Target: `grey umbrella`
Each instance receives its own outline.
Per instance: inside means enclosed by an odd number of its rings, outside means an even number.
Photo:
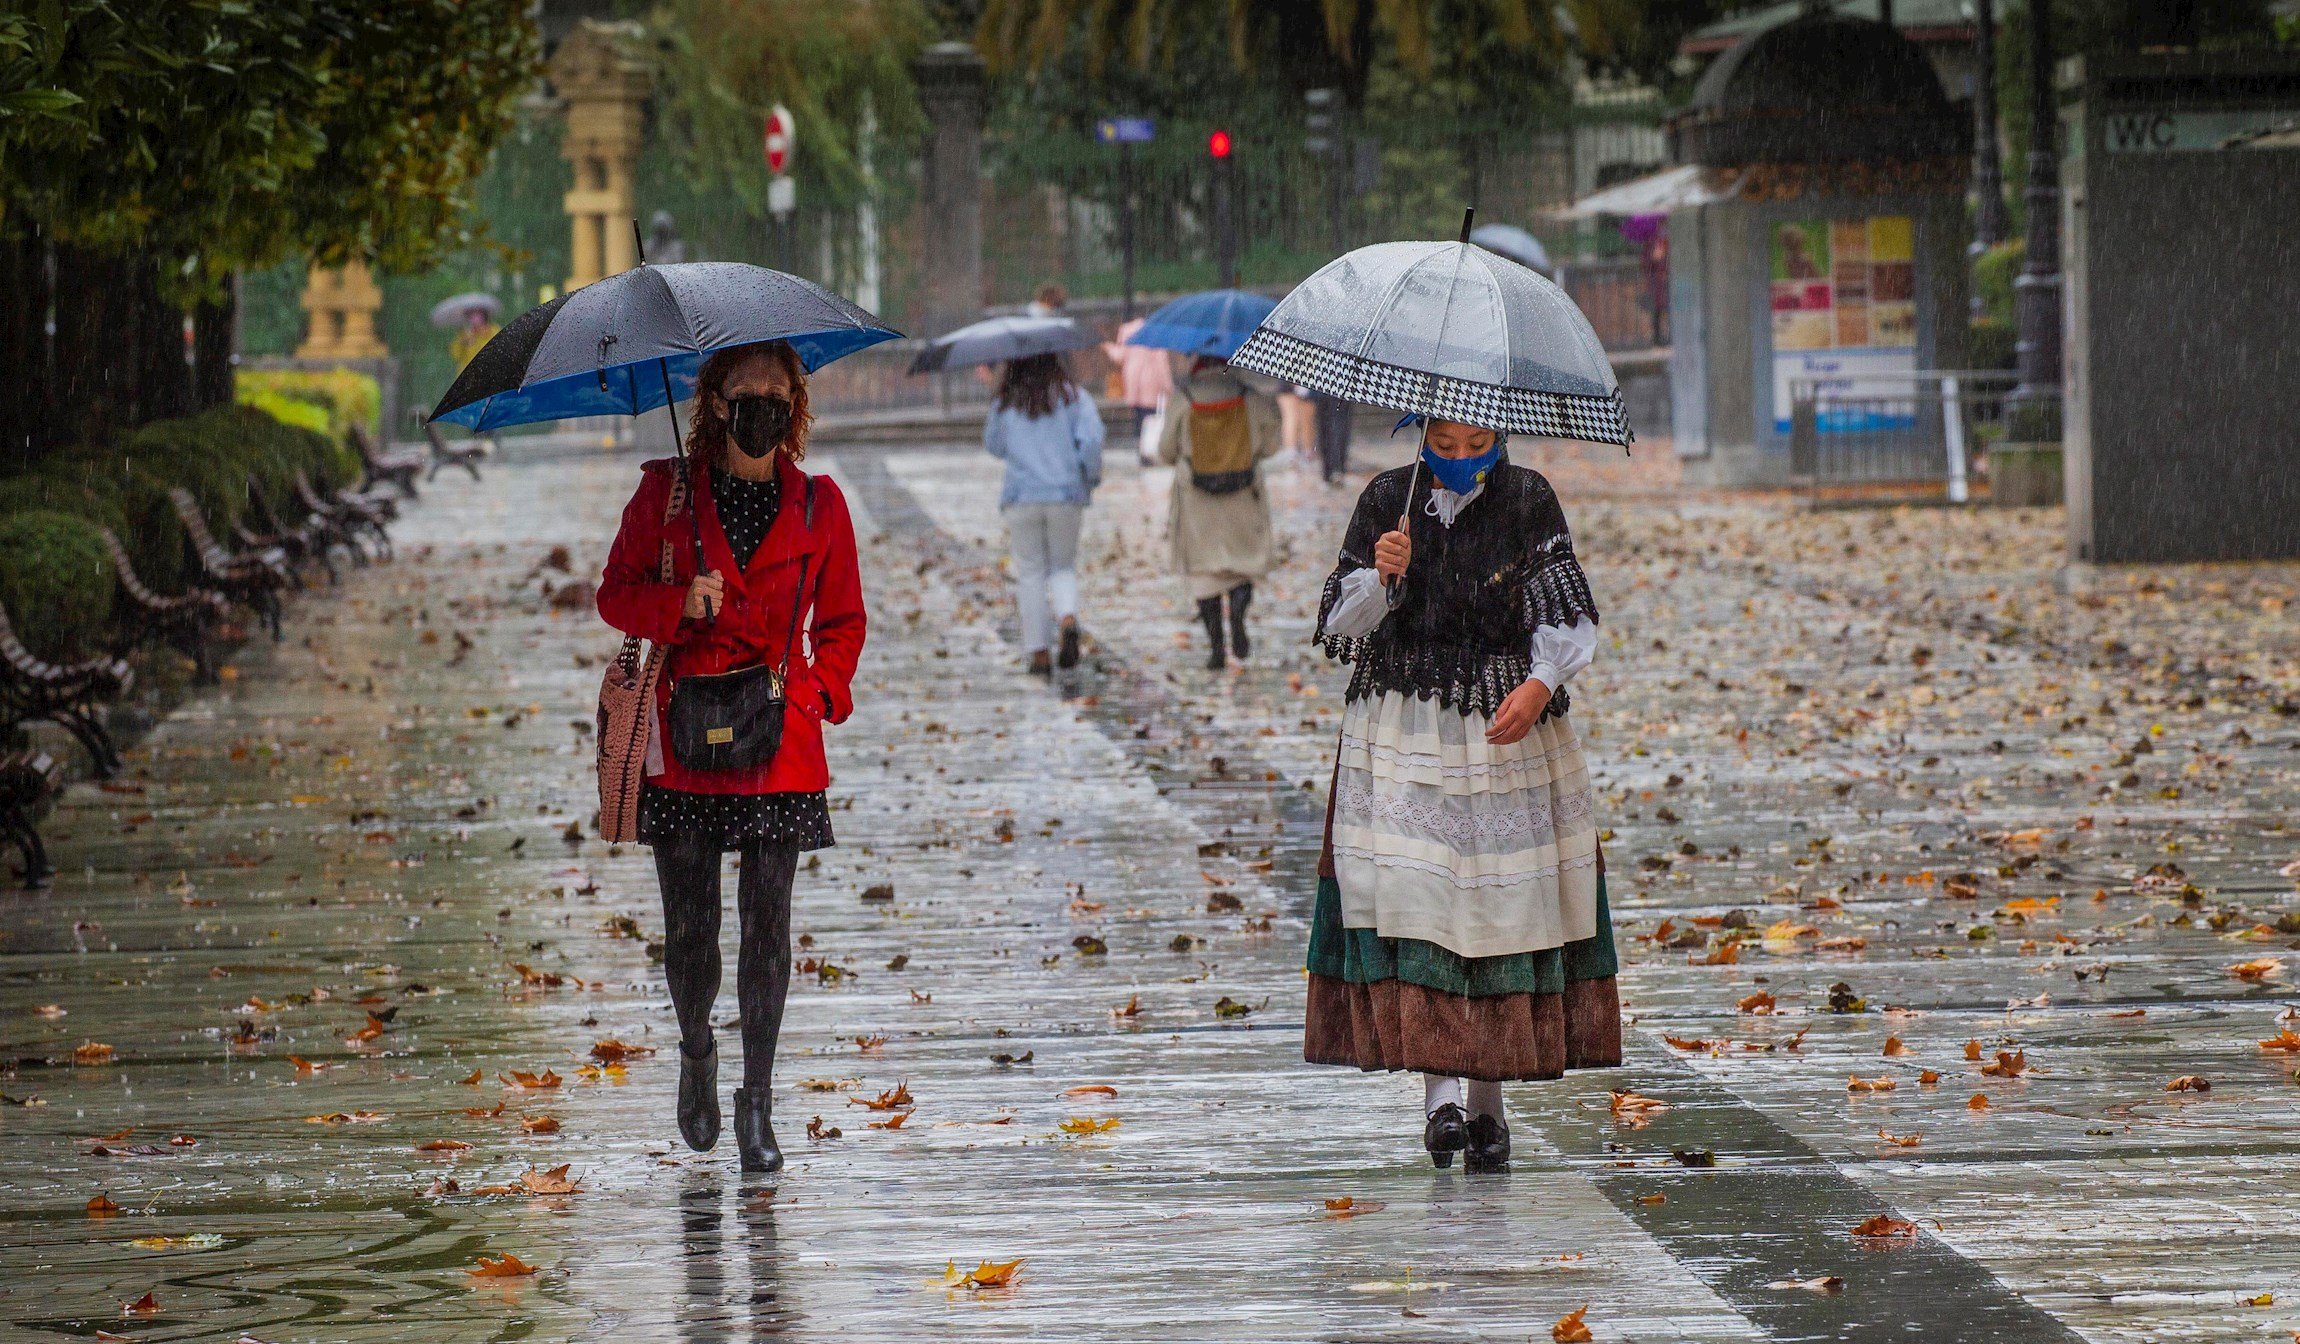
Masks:
[[[952,367],[1008,361],[1034,355],[1065,352],[1101,344],[1101,337],[1077,321],[1062,317],[996,317],[970,324],[931,341],[917,356],[908,371],[913,374],[933,372]]]
[[[1555,271],[1541,242],[1524,229],[1509,224],[1487,224],[1476,227],[1469,236],[1469,241],[1527,267],[1548,278],[1554,278]]]
[[[467,313],[476,310],[483,311],[491,322],[500,316],[501,302],[495,295],[485,292],[465,292],[442,300],[433,306],[429,313],[430,324],[440,328],[454,328],[463,325]]]
[[[1392,242],[1360,248],[1328,264],[1294,289],[1241,346],[1230,365],[1355,401],[1505,431],[1626,445],[1633,439],[1612,366],[1586,318],[1562,290],[1541,276],[1474,243]]]

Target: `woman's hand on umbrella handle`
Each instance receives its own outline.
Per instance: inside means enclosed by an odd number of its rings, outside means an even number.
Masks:
[[[1551,688],[1536,678],[1528,678],[1503,701],[1490,721],[1486,736],[1489,744],[1500,746],[1512,745],[1523,739],[1545,710],[1552,696]]]
[[[1375,567],[1386,582],[1401,580],[1412,561],[1412,541],[1410,535],[1403,527],[1404,521],[1401,517],[1401,527],[1380,537],[1375,544]]]
[[[714,620],[716,611],[723,606],[724,580],[716,570],[694,577],[687,591],[683,613],[686,618],[701,621]]]

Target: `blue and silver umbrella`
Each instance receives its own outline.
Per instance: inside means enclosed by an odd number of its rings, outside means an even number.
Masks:
[[[635,415],[692,395],[699,366],[716,350],[768,341],[788,341],[810,372],[838,358],[901,335],[868,312],[808,280],[764,268],[730,261],[639,266],[557,298],[517,318],[479,350],[435,408],[431,418],[483,431],[516,424],[604,414]]]
[[[1127,344],[1177,352],[1182,354],[1228,360],[1251,333],[1277,306],[1277,301],[1249,291],[1222,289],[1188,295],[1171,301],[1149,316],[1138,330],[1126,340]]]
[[[1003,316],[985,319],[938,337],[922,348],[907,371],[912,374],[937,372],[948,368],[1006,362],[1044,354],[1056,354],[1096,346],[1101,340],[1092,330],[1073,319],[1059,316]]]

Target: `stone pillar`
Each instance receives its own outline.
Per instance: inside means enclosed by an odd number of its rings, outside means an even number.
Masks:
[[[366,263],[354,260],[340,267],[310,270],[300,305],[309,315],[307,334],[295,353],[300,360],[350,360],[383,358],[389,353],[376,331],[375,320],[383,299]]]
[[[968,44],[947,41],[927,48],[912,66],[929,128],[924,156],[924,300],[920,336],[937,336],[977,319],[983,306],[981,150],[985,105],[985,62]]]
[[[553,88],[566,109],[566,129],[561,151],[574,169],[574,183],[563,199],[572,227],[571,269],[564,286],[569,291],[631,268],[638,261],[631,221],[635,218],[634,169],[642,147],[644,105],[653,88],[653,75],[640,54],[638,24],[584,21],[556,48],[548,68]]]

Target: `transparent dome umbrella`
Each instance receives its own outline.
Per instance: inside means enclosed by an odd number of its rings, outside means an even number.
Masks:
[[[1626,446],[1633,439],[1612,365],[1585,316],[1558,286],[1519,264],[1465,240],[1456,242],[1391,242],[1357,249],[1321,268],[1292,291],[1231,357],[1231,367],[1310,387],[1342,399],[1504,431]]]

